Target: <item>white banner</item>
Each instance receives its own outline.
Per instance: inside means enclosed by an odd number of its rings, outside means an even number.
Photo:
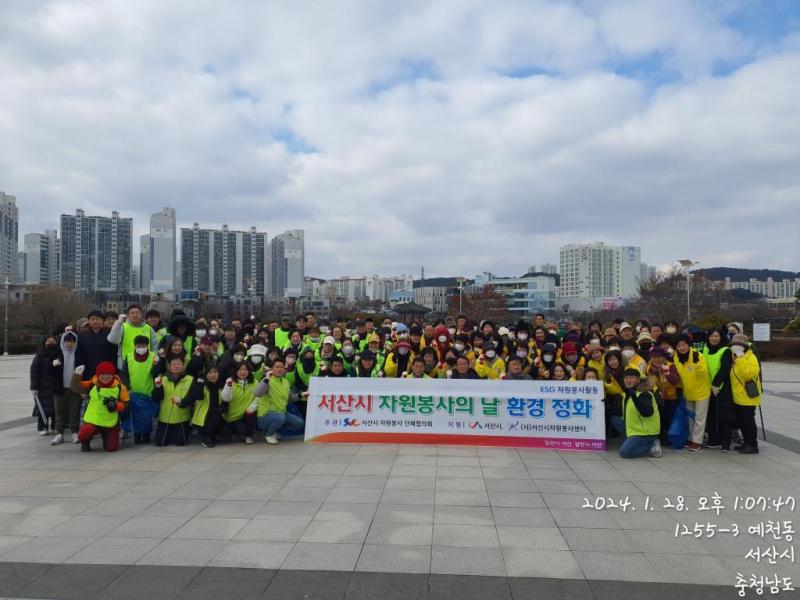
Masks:
[[[606,450],[602,383],[598,381],[557,382],[553,381],[532,381],[315,377],[311,379],[305,434],[306,442],[445,444],[548,448],[578,450]]]

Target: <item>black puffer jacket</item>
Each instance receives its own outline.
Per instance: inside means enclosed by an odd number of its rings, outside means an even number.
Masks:
[[[63,357],[57,346],[53,348],[45,348],[43,341],[30,366],[30,390],[37,390],[40,399],[52,400],[53,397],[64,393],[63,376]]]

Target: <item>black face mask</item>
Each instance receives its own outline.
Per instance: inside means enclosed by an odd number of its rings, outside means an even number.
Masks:
[[[313,368],[315,364],[315,360],[312,358],[303,358],[302,361],[303,366],[309,369]]]
[[[447,358],[445,362],[450,366],[452,366],[456,364],[456,359],[451,357],[449,358]]]

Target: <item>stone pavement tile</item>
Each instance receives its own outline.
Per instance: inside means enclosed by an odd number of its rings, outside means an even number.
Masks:
[[[268,485],[247,483],[237,485],[218,498],[220,501],[237,500],[241,500],[260,501],[264,502],[270,500],[281,489],[281,485]]]
[[[26,513],[30,515],[77,515],[89,509],[97,506],[100,500],[91,498],[52,498],[42,503],[38,503],[30,508]]]
[[[321,502],[325,500],[330,493],[331,487],[283,487],[279,492],[274,495],[271,501],[296,502],[308,502],[317,501]]]
[[[231,541],[210,561],[209,566],[272,569],[279,569],[294,546],[293,542],[263,541]]]
[[[436,473],[438,475],[443,475],[450,478],[480,478],[484,477],[484,473],[480,466],[470,467],[448,466],[438,466]]]
[[[264,505],[266,501],[227,500],[217,500],[212,502],[195,516],[199,518],[209,517],[230,518],[238,518],[249,519],[259,512]]]
[[[175,499],[213,500],[218,498],[229,491],[230,487],[226,485],[212,484],[202,484],[190,483],[179,487],[173,492],[168,494],[168,498]]]
[[[4,554],[13,548],[22,544],[33,538],[29,536],[4,536],[0,536],[0,555]]]
[[[124,497],[118,497],[104,500],[91,506],[91,514],[101,516],[118,516],[127,515],[132,516],[140,513],[157,502],[157,498],[134,497],[127,495]]]
[[[391,489],[387,487],[384,491],[380,503],[383,504],[409,504],[430,505],[434,505],[434,490],[404,489]]]
[[[325,487],[330,488],[334,487],[338,481],[340,475],[325,475],[319,474],[315,475],[303,474],[299,473],[286,482],[285,487],[319,488]]]
[[[543,468],[527,464],[527,469],[529,476],[533,481],[546,480],[569,481],[581,481],[581,479],[577,473],[566,467],[562,468]]]
[[[587,579],[604,579],[620,581],[663,581],[662,575],[654,571],[644,554],[632,552],[618,552],[610,549],[606,551],[589,552],[585,551],[575,551],[574,554],[580,567]]]
[[[433,530],[433,545],[440,546],[475,547],[495,548],[499,547],[499,542],[496,528],[492,526],[449,524],[435,523]]]
[[[429,582],[429,599],[434,600],[481,600],[485,599],[500,600],[510,600],[512,596],[508,580],[504,577],[488,577],[484,576],[460,577],[441,575],[431,575]]]
[[[276,486],[281,487],[289,480],[293,477],[293,474],[265,473],[249,473],[247,476],[245,485],[262,485],[272,487]]]
[[[442,455],[436,457],[436,464],[440,466],[451,467],[481,467],[479,456],[440,456]]]
[[[483,506],[487,507],[490,505],[489,496],[485,490],[477,491],[442,491],[437,489],[435,493],[434,504],[441,506]]]
[[[322,504],[321,502],[292,502],[268,501],[255,516],[254,519],[262,519],[260,518],[274,519],[279,518],[286,519],[311,520],[318,512]]]
[[[394,465],[403,466],[436,466],[437,462],[435,455],[401,455],[403,456],[398,456],[394,462]]]
[[[307,464],[299,470],[299,475],[311,475],[334,476],[337,478],[346,470],[349,465],[349,461],[333,460],[319,460],[321,461],[305,463]]]
[[[494,517],[494,521],[497,526],[523,526],[546,527],[555,527],[556,524],[549,510],[545,509],[515,508],[492,507],[492,513]]]
[[[144,483],[151,485],[164,485],[164,484],[181,486],[198,479],[199,475],[198,473],[190,472],[168,472],[167,470],[154,473],[150,473],[150,475]],[[207,481],[203,483],[207,484],[212,482]],[[196,483],[200,483],[198,480]]]
[[[656,531],[661,530],[674,532],[675,526],[677,522],[670,513],[654,511],[655,512],[646,512],[640,511],[634,512],[628,511],[624,512],[618,511],[612,511],[608,513],[623,529],[630,530],[651,530]]]
[[[461,575],[480,575],[504,577],[507,573],[500,548],[439,546],[433,545],[431,556],[431,573]],[[431,578],[431,589],[433,590],[433,578]],[[457,598],[460,596],[451,596]]]
[[[345,471],[342,475],[363,475],[384,476],[388,476],[392,470],[392,466],[388,464],[372,463],[352,463]],[[416,476],[416,473],[411,473],[406,476]],[[426,474],[430,476],[434,474]]]
[[[579,579],[531,578],[515,577],[509,579],[513,600],[596,600],[587,580]]]
[[[390,468],[389,475],[390,478],[397,477],[435,477],[437,472],[437,466],[410,465],[408,466],[396,465]],[[467,468],[471,473],[470,477],[480,477],[480,468],[475,468],[471,469]],[[453,468],[448,468],[447,471],[450,476],[457,476],[452,474]]]
[[[56,598],[67,600],[83,600],[96,597],[99,593],[128,569],[127,565],[106,565],[99,567],[92,565],[55,565],[46,574],[29,583],[18,591],[19,595],[23,597]]]
[[[544,493],[565,494],[589,494],[590,490],[586,485],[579,481],[571,481],[549,480],[543,479],[538,481],[534,480],[539,491]]]
[[[393,504],[379,504],[373,520],[376,522],[399,522],[422,523],[432,523],[434,520],[434,505],[415,505]],[[457,507],[444,507],[443,510],[449,510],[454,509]]]
[[[67,559],[64,563],[87,564],[105,564],[132,565],[163,541],[163,538],[136,538],[106,537],[98,539]]]
[[[353,503],[373,503],[377,504],[379,502],[383,492],[383,487],[379,488],[342,488],[338,487],[332,489],[326,499],[326,502]]]
[[[0,562],[0,597],[16,597],[16,592],[20,589],[52,569],[53,565],[45,564],[4,562]]]
[[[436,477],[436,492],[443,491],[486,491],[486,484],[484,478],[462,478],[442,477]]]
[[[241,529],[234,539],[238,541],[274,541],[297,542],[309,524],[310,520],[280,519],[272,519],[261,518],[254,519]]]
[[[373,522],[369,530],[365,544],[396,545],[431,545],[433,525],[428,523],[404,523],[382,522]]]
[[[294,547],[284,563],[284,568],[303,570],[344,571],[353,571],[356,565],[362,549],[362,543],[349,544],[335,543],[308,543],[298,542]]]
[[[377,504],[367,503],[350,503],[324,502],[314,517],[314,521],[371,521],[377,509]]]
[[[592,495],[609,495],[614,496],[634,494],[641,494],[641,490],[633,483],[625,481],[585,481],[584,484]]]
[[[559,527],[597,528],[610,529],[617,529],[620,527],[618,523],[612,519],[609,513],[586,509],[550,509],[552,515]]]
[[[628,582],[592,580],[588,583],[597,600],[673,600],[677,598],[693,598],[705,600],[731,600],[739,597],[731,586],[689,585],[671,583],[641,582]]]
[[[42,533],[43,536],[70,537],[74,536],[95,537],[103,536],[129,519],[131,517],[125,516],[100,516],[79,515],[70,518],[66,521]]]
[[[380,475],[342,475],[339,479],[335,487],[338,488],[362,488],[383,489],[386,485],[388,477]]]
[[[39,515],[35,516],[29,515],[14,515],[0,522],[0,535],[29,536],[37,536],[70,519],[70,515]]]
[[[372,573],[359,570],[352,576],[346,596],[347,600],[373,600],[377,598],[384,600],[428,600],[428,575],[419,575],[415,576],[392,573]]]
[[[398,446],[397,456],[407,456],[414,455],[418,456],[422,455],[427,456],[436,456],[438,451],[437,446],[421,445],[404,445],[406,444]]]
[[[569,494],[563,493],[555,493],[543,492],[541,495],[547,507],[551,509],[581,509],[585,503],[584,499],[587,498],[593,502],[596,496],[592,493]]]
[[[198,574],[175,598],[181,600],[217,600],[221,598],[226,598],[238,600],[260,600],[275,574],[274,570],[244,568],[228,567],[224,568],[207,566],[201,570]]]
[[[434,509],[434,514],[433,521],[437,523],[475,525],[494,525],[491,507],[485,506],[449,506],[437,505]]]
[[[137,561],[136,565],[165,565],[202,567],[209,563],[220,550],[224,547],[226,542],[222,540],[172,539],[166,539],[159,544]]]
[[[345,521],[341,522],[333,521],[319,521],[313,520],[308,526],[300,538],[300,542],[306,542],[332,544],[362,544],[366,538],[370,525],[369,521],[358,522],[356,521]]]
[[[538,550],[503,547],[502,552],[508,576],[513,577],[542,577],[576,579],[584,578],[583,574],[572,552],[568,551],[544,550]]]
[[[436,477],[410,477],[390,476],[386,482],[385,489],[390,490],[396,489],[399,490],[403,489],[414,490],[434,490],[436,485]]]
[[[97,538],[89,537],[35,537],[15,547],[4,553],[0,560],[11,560],[19,562],[61,563],[93,542]]]
[[[171,516],[184,516],[188,518],[193,517],[208,505],[212,501],[208,499],[187,499],[165,498],[155,502],[147,508],[147,513],[150,514],[164,517]]]
[[[249,519],[217,518],[205,518],[195,517],[171,534],[170,538],[176,538],[202,540],[228,540],[233,539],[236,535],[247,523]]]
[[[528,479],[514,478],[491,478],[484,480],[486,488],[489,492],[496,491],[534,492],[538,492],[538,489],[533,480]]]
[[[709,554],[709,550],[700,541],[689,536],[684,536],[676,538],[673,531],[648,531],[645,535],[640,532],[629,534],[633,540],[634,546],[638,551],[646,553],[693,554]]]
[[[663,580],[678,583],[688,583],[726,585],[733,585],[730,570],[716,557],[701,555],[690,555],[655,553],[647,553],[645,555]]]
[[[163,599],[176,597],[200,572],[200,567],[192,567],[153,565],[131,567],[104,589],[97,598],[104,600],[122,600]]]
[[[508,508],[545,508],[545,504],[541,494],[534,492],[493,491],[489,492],[489,500],[492,506]]]
[[[478,456],[478,447],[474,446],[459,446],[441,445],[437,447],[437,456]]]
[[[362,550],[355,571],[364,571],[379,572],[388,577],[393,573],[430,573],[431,545],[405,545],[395,544],[387,545],[366,543]]]
[[[640,551],[635,545],[631,535],[622,530],[587,528],[566,528],[562,527],[561,532],[570,549],[574,551],[620,551],[635,552]]]
[[[343,600],[348,589],[352,574],[349,572],[280,570],[275,575],[262,598],[266,600]]]
[[[112,537],[133,538],[158,538],[162,539],[169,536],[188,521],[190,517],[186,516],[167,517],[138,515],[131,518],[124,522],[118,527],[108,532],[108,536]]]
[[[553,527],[533,527],[515,526],[511,527],[501,526],[497,526],[497,532],[501,547],[522,548],[540,550],[567,550],[569,549],[560,529]]]
[[[47,503],[50,500],[46,498],[30,497],[23,497],[0,497],[0,515],[18,515],[28,513],[37,506]]]

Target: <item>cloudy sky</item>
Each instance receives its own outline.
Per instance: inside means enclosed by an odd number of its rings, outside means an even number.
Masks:
[[[91,214],[117,211],[134,218],[136,233],[145,233],[147,215],[162,206],[176,206],[180,224],[255,226],[271,235],[293,227],[306,229],[306,273],[325,277],[371,273],[437,275],[524,272],[529,265],[557,261],[560,244],[593,240],[642,246],[644,261],[658,265],[689,256],[705,265],[800,269],[800,4],[794,0],[513,1],[361,2],[61,1],[5,0],[0,4],[0,190],[18,196],[22,233],[57,227],[58,214],[81,207]]]

